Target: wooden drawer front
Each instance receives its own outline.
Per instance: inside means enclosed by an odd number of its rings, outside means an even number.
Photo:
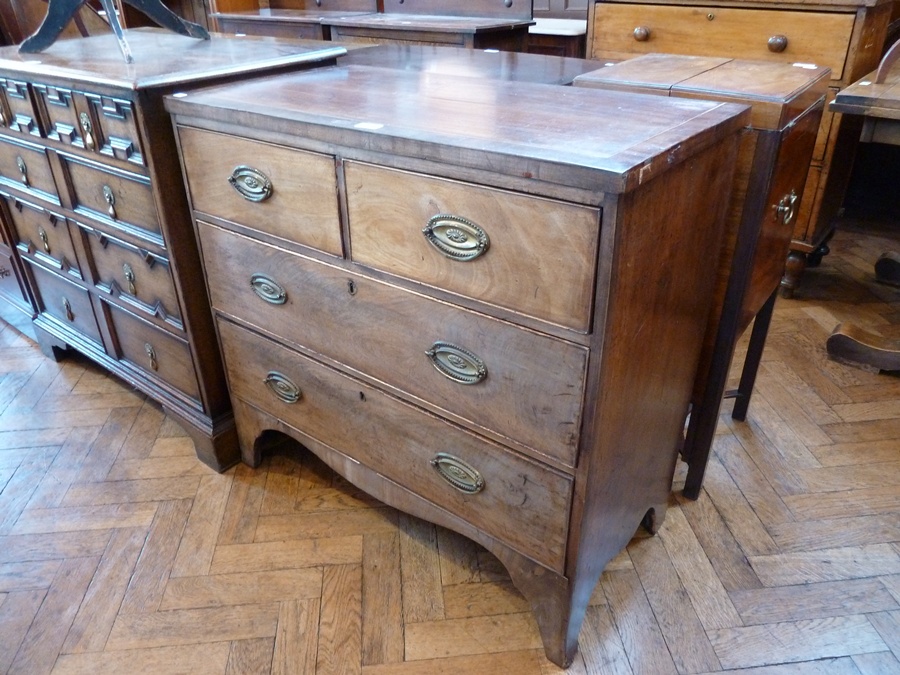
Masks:
[[[5,300],[10,302],[26,311],[31,312],[30,304],[27,300],[24,291],[13,266],[12,257],[1,244],[0,246],[0,302]]]
[[[156,378],[180,391],[195,400],[199,400],[199,389],[188,343],[152,325],[132,314],[111,305],[107,305],[119,350],[118,358],[136,367],[146,375]]]
[[[98,344],[103,343],[88,292],[73,283],[35,265],[29,265],[37,290],[39,308],[42,312],[53,317],[76,333]]]
[[[27,83],[23,81],[7,78],[0,78],[0,126],[21,134],[35,136],[41,136],[41,131],[36,116],[31,91]]]
[[[318,23],[308,23],[293,21],[279,21],[275,19],[262,20],[256,19],[244,19],[221,16],[215,16],[219,31],[225,33],[234,33],[250,35],[260,35],[276,37],[310,39],[322,40],[326,38],[324,27]]]
[[[180,128],[179,132],[184,162],[194,209],[218,217],[223,218],[271,235],[337,255],[342,255],[341,235],[334,159],[330,157],[188,128]],[[238,187],[252,194],[254,175],[240,167],[259,172],[271,182],[271,195],[258,202],[243,196]]]
[[[149,178],[141,175],[89,162],[70,155],[61,155],[70,180],[73,203],[75,210],[139,234],[154,233],[161,242],[160,227]]]
[[[461,33],[443,32],[429,32],[425,31],[415,32],[398,30],[363,28],[331,25],[330,28],[332,40],[341,42],[365,44],[406,44],[444,46],[465,46],[467,36]]]
[[[512,439],[574,467],[588,350],[383,283],[240,237],[222,229],[199,223],[212,304],[218,310],[329,357],[495,433]],[[265,301],[253,291],[253,276],[283,290],[285,300]]]
[[[25,191],[57,204],[59,203],[56,186],[50,166],[46,149],[39,145],[6,137],[0,137],[0,183]]]
[[[101,291],[129,303],[141,311],[165,320],[174,320],[181,328],[181,314],[168,260],[162,256],[79,222],[92,259],[96,275],[95,282]]]
[[[17,247],[23,255],[30,256],[61,271],[76,270],[80,269],[70,232],[65,218],[13,196],[3,195],[15,234]]]
[[[220,319],[219,329],[232,394],[284,420],[289,425],[334,448],[461,517],[528,556],[562,572],[571,489],[570,479],[540,466],[393,397]],[[430,463],[441,453],[452,455],[474,468],[484,480],[483,490],[467,495],[449,484]],[[295,391],[299,398],[290,403]]]
[[[854,13],[835,13],[702,7],[667,6],[600,2],[596,6],[591,58],[625,59],[636,54],[660,52],[704,56],[718,56],[742,59],[810,63],[831,68],[833,80],[841,79],[855,18]],[[787,39],[786,47],[781,52],[769,50],[769,40],[780,35]],[[637,29],[645,29],[650,32],[646,39],[638,40]]]
[[[766,204],[766,210],[752,264],[752,277],[744,299],[741,321],[742,327],[746,327],[763,306],[770,295],[780,284],[784,271],[784,262],[788,254],[795,222],[800,210],[809,167],[806,158],[810,157],[815,143],[820,116],[813,112],[808,113],[784,134]]]
[[[599,210],[591,208],[352,162],[345,163],[353,261],[373,267],[583,332],[589,332],[599,229]],[[489,242],[482,254],[468,260],[454,258],[442,253],[422,231],[439,214],[464,219],[483,231]],[[457,228],[453,221],[445,218],[435,230],[443,240],[464,238],[458,248],[466,253],[477,250],[475,242],[481,236],[470,224]]]
[[[84,134],[79,119],[79,112],[76,106],[76,94],[70,89],[40,84],[33,84],[36,99],[40,101],[47,128],[46,134],[49,139],[77,147],[84,148]]]
[[[144,161],[139,134],[135,117],[135,108],[130,100],[90,93],[85,94],[91,116],[94,134],[93,147],[88,142],[88,147],[102,154],[143,166]]]

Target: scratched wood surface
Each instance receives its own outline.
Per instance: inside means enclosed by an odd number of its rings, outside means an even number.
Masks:
[[[389,509],[348,484],[297,446],[284,446],[255,470],[241,465],[218,476],[196,460],[191,440],[159,407],[78,355],[55,364],[12,327],[0,322],[0,673],[42,674],[297,673],[547,675],[560,670],[545,660],[532,614],[495,558],[456,534]],[[793,300],[779,300],[748,421],[735,424],[725,403],[703,492],[696,503],[679,496],[680,467],[667,520],[656,537],[638,534],[606,570],[589,607],[572,673],[711,673],[726,670],[747,675],[900,673],[900,378],[827,360],[824,340],[837,323],[848,319],[900,339],[900,290],[874,284],[872,263],[888,247],[900,248],[900,230],[861,230],[841,229],[821,267],[808,271]]]

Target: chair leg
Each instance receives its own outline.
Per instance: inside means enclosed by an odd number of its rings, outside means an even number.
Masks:
[[[755,317],[740,381],[732,414],[732,418],[739,421],[745,420],[757,374],[764,348],[778,293],[777,288],[763,306]]]

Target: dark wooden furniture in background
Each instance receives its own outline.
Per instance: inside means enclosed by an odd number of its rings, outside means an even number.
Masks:
[[[840,92],[831,105],[833,111],[860,118],[862,122],[861,142],[900,146],[900,69],[894,66],[900,54],[900,41],[887,51],[876,70]],[[900,371],[900,340],[884,337],[847,322],[839,324],[825,344],[829,355],[835,358],[858,363],[889,371]],[[887,250],[874,264],[875,277],[878,281],[894,286],[900,286],[900,252]]]
[[[682,457],[689,465],[683,494],[695,500],[699,495],[737,340],[750,324],[754,326],[738,389],[726,395],[736,398],[732,418],[745,419],[794,227],[794,220],[799,212],[830,76],[829,69],[711,57],[648,54],[576,78],[575,85],[620,89],[678,97],[741,102],[752,106],[751,120],[741,143],[727,223],[726,244],[719,263],[715,301],[708,321],[700,365],[695,383]]]
[[[627,544],[642,520],[654,531],[664,517],[714,284],[723,224],[739,137],[749,112],[742,106],[705,101],[671,101],[630,94],[350,65],[215,88],[165,103],[173,113],[245,461],[255,466],[271,429],[297,439],[353,484],[397,508],[456,530],[497,554],[534,610],[548,656],[560,665],[571,662],[585,610],[604,565]]]
[[[526,51],[528,27],[531,23],[531,0],[471,0],[464,3],[449,3],[443,0],[314,0],[272,0],[266,8],[257,0],[212,0],[211,15],[220,30],[284,36],[292,35],[352,43],[383,44],[388,43],[411,44],[431,44],[483,49],[488,48],[512,51]]]
[[[586,47],[586,20],[545,18],[534,20],[534,25],[529,27],[527,49],[529,53],[541,54],[575,58],[584,58]]]
[[[48,5],[45,0],[4,0],[0,5],[0,35],[3,39],[3,44],[9,45],[18,44],[38,29],[46,14]],[[99,2],[89,1],[82,6],[74,20],[63,32],[62,37],[75,37],[100,34],[109,32],[109,26],[101,16]]]
[[[78,349],[161,403],[192,435],[200,459],[219,471],[239,460],[235,431],[170,122],[161,102],[164,94],[187,91],[201,83],[213,83],[332,60],[345,50],[336,46],[261,38],[196,40],[156,29],[125,31],[136,61],[126,65],[112,35],[58,41],[40,55],[20,54],[14,46],[0,49],[0,205],[6,246],[24,261],[25,281],[38,313],[33,323],[43,351],[56,357],[65,346]]]
[[[660,52],[792,63],[800,62],[829,67],[833,73],[827,100],[832,100],[837,92],[875,68],[880,58],[891,15],[892,0],[796,0],[789,2],[726,0],[603,0],[589,6],[587,57],[598,59],[625,59],[639,54]],[[797,216],[781,292],[789,296],[807,265],[816,265],[824,254],[845,192],[860,126],[826,110],[823,116],[806,185],[807,198]]]

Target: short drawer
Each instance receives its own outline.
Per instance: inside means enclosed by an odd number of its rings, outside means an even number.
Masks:
[[[232,394],[282,419],[287,424],[354,459],[464,519],[530,557],[562,573],[572,484],[570,479],[384,393],[219,318],[219,329]]]
[[[118,347],[117,357],[122,361],[135,367],[145,375],[158,380],[178,390],[194,400],[199,400],[199,388],[189,346],[186,340],[181,339],[156,327],[142,319],[117,307],[107,305],[111,322]]]
[[[0,126],[14,132],[28,136],[41,136],[41,131],[32,98],[32,94],[27,82],[10,78],[0,78]]]
[[[37,291],[39,309],[44,314],[53,317],[73,333],[89,340],[99,346],[103,343],[88,291],[55,274],[35,265],[29,265]]]
[[[39,145],[9,137],[0,137],[0,183],[28,192],[56,204],[59,203],[56,186],[51,169],[46,149]]]
[[[101,292],[121,299],[141,311],[165,320],[175,320],[181,327],[181,314],[168,259],[158,254],[83,223],[77,223],[91,257],[96,278],[95,283]]]
[[[349,161],[345,164],[352,259],[356,262],[582,332],[589,333],[599,233],[600,211],[594,208]]]
[[[63,272],[73,269],[80,269],[69,228],[64,216],[49,211],[39,206],[25,201],[17,197],[0,193],[4,199],[14,231],[15,244],[23,255],[32,257]]]
[[[342,255],[341,234],[334,158],[326,156],[189,128],[180,127],[179,136],[193,208],[198,211],[239,224],[282,239],[308,246],[336,255]]]
[[[218,31],[225,33],[235,33],[251,35],[260,35],[276,37],[322,40],[328,39],[330,35],[322,24],[313,21],[305,22],[256,17],[248,18],[236,15],[215,15],[214,17],[218,25]]]
[[[200,222],[200,235],[213,308],[257,326],[270,333],[324,355],[494,433],[516,441],[569,466],[575,466],[588,355],[585,348],[414,293],[342,269],[268,246]]]
[[[855,19],[855,13],[836,13],[714,7],[698,7],[600,2],[595,6],[594,35],[589,58],[602,59],[625,59],[636,54],[651,53],[671,53],[704,56],[718,56],[742,59],[810,63],[831,68],[833,79],[841,79]]]
[[[161,241],[159,222],[149,177],[87,161],[75,156],[60,153],[69,178],[75,210],[145,236],[152,232]]]

